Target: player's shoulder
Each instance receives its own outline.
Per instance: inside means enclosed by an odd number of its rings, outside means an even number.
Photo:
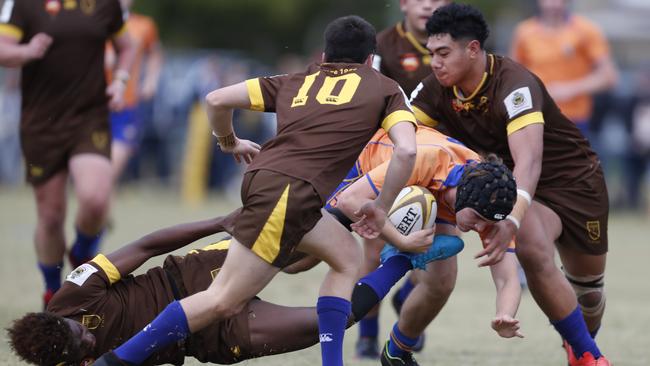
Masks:
[[[571,16],[571,24],[574,29],[581,31],[595,31],[600,32],[600,27],[596,23],[584,16],[576,14]]]
[[[535,17],[530,17],[518,23],[515,29],[515,33],[521,36],[530,36],[537,32],[539,28],[539,20]]]
[[[395,43],[402,37],[400,34],[400,23],[397,23],[379,32],[376,37],[377,41],[378,52],[387,47],[391,47]]]
[[[512,82],[517,83],[537,83],[537,80],[533,73],[523,65],[506,56],[498,55],[489,55],[495,59],[495,70],[496,76],[499,80],[501,85],[509,86]]]

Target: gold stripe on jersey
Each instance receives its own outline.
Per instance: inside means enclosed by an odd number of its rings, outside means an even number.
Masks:
[[[112,35],[112,38],[118,38],[124,34],[125,34],[127,30],[127,26],[125,22],[120,29]]]
[[[489,75],[493,74],[494,62],[495,64],[493,55],[488,54],[488,58],[490,63],[489,72],[484,72],[483,76],[480,82],[473,92],[467,97],[463,97],[456,86],[454,84],[453,89],[454,94],[460,101],[468,101],[472,99],[477,95],[484,85]]]
[[[400,122],[405,121],[413,123],[417,128],[417,123],[415,117],[412,112],[410,112],[403,110],[398,110],[393,112],[383,119],[381,126],[384,130],[388,132],[394,125]]]
[[[280,243],[283,232],[290,186],[288,183],[285,189],[255,242],[251,249],[255,253],[269,263],[272,263],[276,258],[280,249]]]
[[[218,242],[210,244],[201,249],[205,251],[212,250],[225,250],[229,249],[229,248],[231,241],[230,239],[225,239]]]
[[[250,109],[256,111],[264,111],[265,109],[264,102],[261,89],[260,81],[256,78],[257,79],[252,79],[246,80],[246,84],[249,96],[250,102]]]
[[[92,261],[100,267],[105,272],[108,277],[109,281],[111,285],[120,280],[121,278],[120,272],[117,269],[112,262],[111,262],[102,254],[98,254]]]
[[[517,118],[511,121],[507,126],[507,134],[509,135],[529,125],[534,124],[540,124],[538,123],[544,124],[544,118],[542,112],[533,112]]]
[[[23,31],[19,28],[13,25],[9,24],[0,24],[0,35],[7,36],[11,38],[19,41],[22,39],[23,35]]]
[[[429,116],[423,111],[417,107],[416,106],[412,106],[413,111],[417,120],[421,123],[425,125],[433,128],[437,126],[439,122]]]

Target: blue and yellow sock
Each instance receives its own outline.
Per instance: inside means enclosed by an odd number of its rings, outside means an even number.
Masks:
[[[156,318],[141,331],[132,337],[119,347],[114,350],[114,354],[122,360],[134,364],[139,365],[156,352],[164,348],[173,343],[184,339],[190,335],[189,327],[185,313],[179,301],[174,301],[167,306]]]
[[[98,233],[94,235],[88,235],[81,232],[77,227],[76,232],[76,238],[70,251],[71,256],[76,263],[72,263],[75,264],[80,265],[82,261],[90,260],[98,253],[99,245],[103,235],[103,230]]]
[[[405,335],[399,330],[398,323],[396,322],[390,335],[388,347],[388,352],[390,356],[395,357],[399,357],[403,356],[407,352],[411,352],[413,347],[415,346],[419,338],[419,337],[412,338]]]
[[[330,296],[322,296],[318,298],[317,306],[317,310],[319,322],[319,338],[321,347],[322,365],[333,366],[343,366],[343,358],[342,353],[344,333],[346,324],[351,311],[351,302],[342,298]]]
[[[56,292],[61,286],[61,274],[63,263],[61,263],[54,265],[46,265],[38,262],[38,266],[43,276],[45,283],[46,291],[52,291],[52,293]]]
[[[579,305],[574,311],[565,318],[559,321],[551,322],[560,335],[570,344],[577,358],[581,358],[584,352],[590,352],[596,359],[600,357],[601,353],[594,340],[588,330]]]

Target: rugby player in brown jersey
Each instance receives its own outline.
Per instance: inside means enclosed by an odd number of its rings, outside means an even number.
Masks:
[[[431,74],[430,62],[431,54],[426,45],[428,34],[426,30],[426,21],[435,9],[451,2],[451,0],[399,0],[399,7],[404,16],[403,20],[379,33],[377,37],[377,49],[373,63],[373,67],[397,82],[409,96],[422,79]],[[374,359],[379,357],[379,350],[377,337],[379,332],[378,315],[379,306],[371,312],[359,324],[359,337],[355,347],[356,357]],[[362,271],[367,274],[379,265],[379,253],[384,244],[382,240],[368,241],[364,241],[364,262]],[[414,272],[392,298],[393,307],[398,313],[405,299],[413,288],[416,280]],[[450,279],[455,276],[456,268],[451,266],[448,262],[435,262],[430,270],[435,271],[439,278]],[[447,292],[444,287],[454,286],[439,280],[434,287],[429,290],[439,293],[435,297],[442,309],[447,298]],[[424,344],[424,336],[422,336],[414,350],[419,352]]]
[[[112,172],[110,160],[110,129],[108,120],[109,108],[120,109],[123,103],[122,95],[133,55],[133,48],[127,34],[123,32],[123,13],[118,0],[60,1],[24,0],[5,0],[0,12],[0,66],[22,67],[22,80],[21,145],[24,156],[27,181],[32,185],[36,201],[37,223],[34,238],[38,263],[46,283],[44,302],[48,301],[61,284],[61,272],[66,245],[64,234],[67,181],[71,177],[79,207],[75,221],[77,237],[68,254],[73,267],[93,257],[96,252],[106,219],[112,187]],[[107,87],[103,70],[104,45],[107,40],[111,40],[118,54],[114,81]]]
[[[171,304],[141,332],[116,349],[97,360],[96,365],[117,364],[139,364],[166,345],[179,341],[212,323],[238,313],[246,303],[265,287],[296,250],[310,254],[328,263],[330,268],[321,287],[317,305],[323,365],[334,366],[343,365],[342,346],[344,328],[351,310],[349,300],[360,268],[361,251],[353,236],[332,217],[321,213],[325,200],[343,178],[366,143],[379,127],[385,127],[396,145],[390,177],[376,201],[369,200],[359,208],[355,230],[370,236],[383,229],[395,233],[393,225],[385,225],[386,211],[410,175],[415,158],[415,136],[414,119],[403,92],[396,83],[370,67],[375,46],[375,32],[370,24],[355,15],[334,20],[326,29],[323,63],[311,65],[307,72],[254,79],[214,91],[207,96],[208,116],[222,151],[233,154],[236,160],[251,163],[242,183],[243,210],[237,218],[229,251],[223,267],[208,289]],[[232,114],[234,107],[277,113],[278,134],[261,148],[254,142],[238,139],[232,129]],[[412,249],[428,247],[434,231],[424,230],[411,235]]]
[[[426,78],[413,94],[412,104],[419,122],[435,126],[479,153],[492,152],[498,154],[513,171],[518,187],[518,199],[508,218],[495,224],[486,239],[488,246],[475,257],[487,257],[480,262],[481,266],[491,265],[500,261],[509,242],[515,236],[517,244],[516,252],[527,277],[529,288],[535,300],[565,341],[571,365],[610,365],[597,346],[593,337],[599,328],[605,305],[603,288],[607,242],[608,199],[600,160],[572,122],[561,113],[539,79],[522,66],[507,58],[487,53],[483,47],[489,32],[481,11],[467,5],[451,4],[437,9],[426,24],[430,35],[427,46],[433,53],[432,63],[433,75]],[[460,230],[471,230],[479,218],[475,212],[462,210],[456,214]],[[559,254],[565,273],[554,264],[555,249]],[[408,298],[402,310],[407,311]]]

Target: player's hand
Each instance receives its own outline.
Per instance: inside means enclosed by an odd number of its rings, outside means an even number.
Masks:
[[[259,152],[261,148],[260,145],[252,141],[243,139],[235,138],[235,145],[231,147],[220,146],[221,150],[225,153],[231,153],[237,162],[237,163],[241,163],[243,161],[250,165],[253,159]]]
[[[359,220],[352,224],[351,223],[351,228],[362,237],[366,239],[374,239],[378,237],[385,224],[387,217],[386,211],[374,201],[366,203],[357,211],[352,214]]]
[[[493,225],[489,230],[484,240],[485,248],[476,254],[474,258],[477,259],[486,256],[488,256],[477,265],[480,267],[493,265],[500,262],[503,258],[511,240],[512,240],[516,233],[517,229],[513,222],[509,220],[501,220]]]
[[[124,92],[126,88],[126,84],[122,81],[117,79],[112,81],[110,85],[106,88],[106,93],[109,98],[109,107],[111,111],[120,111],[124,108],[125,104],[124,97]]]
[[[434,227],[422,229],[411,233],[405,237],[405,241],[398,246],[394,245],[401,251],[413,253],[422,253],[426,252],[433,242],[433,238],[435,233],[435,225]]]
[[[519,320],[515,319],[508,315],[501,315],[494,318],[491,323],[491,327],[503,338],[510,338],[515,337],[524,338],[524,335],[518,330],[520,329]]]
[[[29,43],[25,46],[25,58],[29,61],[37,59],[41,59],[45,54],[51,45],[53,41],[52,37],[44,33],[38,33],[30,39]]]

